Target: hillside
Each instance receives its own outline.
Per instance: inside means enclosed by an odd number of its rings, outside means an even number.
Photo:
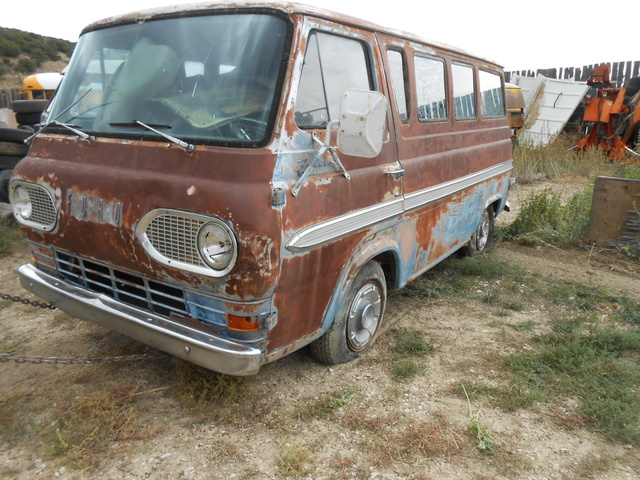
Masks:
[[[60,39],[40,35],[15,29],[0,27],[0,88],[17,88],[21,87],[23,76],[41,72],[61,71],[67,65],[69,58],[75,47],[75,43]]]

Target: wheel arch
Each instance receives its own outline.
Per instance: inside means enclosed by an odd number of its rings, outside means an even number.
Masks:
[[[387,290],[397,288],[400,276],[401,260],[400,249],[395,239],[390,236],[378,240],[376,235],[366,237],[355,249],[341,273],[325,313],[318,336],[322,334],[330,327],[346,296],[350,284],[365,265],[371,261],[377,261],[381,266],[384,273]]]

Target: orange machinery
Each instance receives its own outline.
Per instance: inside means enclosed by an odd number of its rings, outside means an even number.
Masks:
[[[577,145],[577,150],[580,151],[590,147],[598,147],[606,151],[612,160],[622,160],[626,151],[634,155],[639,155],[631,148],[640,144],[640,92],[638,88],[640,84],[640,78],[634,78],[627,82],[626,88],[613,88],[610,79],[610,70],[607,64],[602,64],[595,69],[587,82],[588,85],[596,89],[597,95],[585,101],[584,121],[591,125],[589,132]]]

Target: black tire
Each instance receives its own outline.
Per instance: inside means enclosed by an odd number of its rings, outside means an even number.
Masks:
[[[6,142],[0,141],[0,155],[13,156],[24,157],[27,153],[29,148],[26,144],[19,142]]]
[[[10,142],[21,143],[30,136],[33,134],[28,131],[22,129],[16,128],[0,128],[0,141],[6,142]]]
[[[472,256],[480,254],[490,250],[493,248],[495,240],[495,214],[493,206],[489,205],[483,212],[480,223],[471,238],[468,244],[461,249],[461,254],[468,256]]]
[[[24,114],[31,113],[42,113],[48,105],[49,101],[47,100],[17,100],[12,102],[11,109],[16,113]]]
[[[12,170],[0,170],[0,202],[9,203],[8,189],[9,185],[9,181],[12,174]]]
[[[41,123],[41,113],[17,113],[15,116],[17,123],[21,125],[35,125]]]
[[[386,285],[384,273],[379,263],[375,261],[371,261],[362,268],[349,286],[345,300],[328,330],[318,339],[310,345],[309,350],[312,357],[320,363],[331,365],[349,362],[359,357],[373,345],[381,326],[386,302]]]
[[[5,169],[13,170],[18,163],[23,157],[18,156],[14,156],[0,155],[0,170],[7,170]]]

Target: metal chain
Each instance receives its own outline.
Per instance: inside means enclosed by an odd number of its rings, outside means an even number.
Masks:
[[[22,298],[18,296],[15,296],[7,294],[0,294],[0,298],[4,300],[9,300],[17,303],[21,303],[25,305],[30,305],[41,308],[46,309],[54,310],[57,308],[50,304]]]
[[[34,357],[27,357],[23,355],[12,355],[5,353],[0,353],[0,363],[4,363],[12,361],[19,363],[46,364],[64,365],[93,364],[117,363],[142,360],[148,358],[156,357],[158,354],[140,354],[123,356],[101,357],[88,358],[82,357],[74,357],[65,358],[36,356]]]
[[[66,358],[37,356],[29,357],[22,355],[13,355],[6,353],[0,353],[0,363],[4,363],[12,361],[18,363],[44,364],[67,365],[92,364],[120,363],[122,362],[137,361],[157,356],[157,354],[138,354],[122,356],[100,357],[89,358],[83,357],[70,357]],[[50,304],[27,299],[7,294],[0,294],[1,299],[11,301],[45,309],[55,310],[57,308]]]

